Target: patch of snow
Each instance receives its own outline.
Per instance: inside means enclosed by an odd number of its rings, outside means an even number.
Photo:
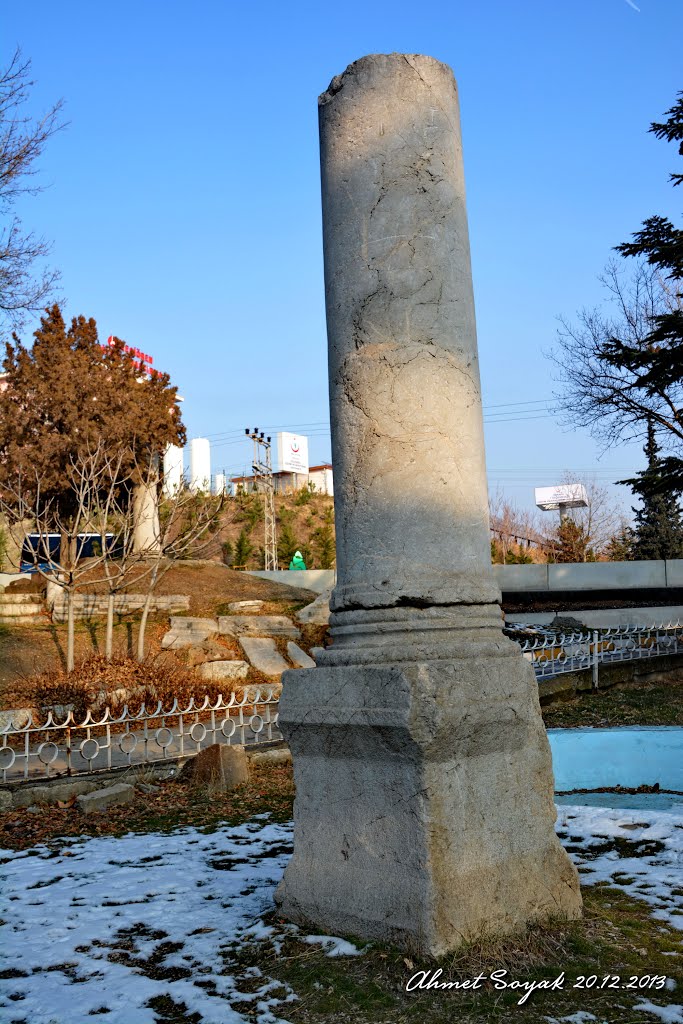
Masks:
[[[327,935],[308,935],[299,937],[302,941],[310,945],[319,944],[325,949],[325,955],[329,957],[348,956],[356,956],[361,954],[365,950],[358,948],[350,942],[341,938]]]
[[[607,882],[631,896],[648,903],[652,910],[652,916],[678,929],[683,929],[683,897],[681,893],[681,880],[683,869],[683,826],[681,815],[657,811],[633,810],[629,815],[622,809],[568,805],[558,808],[557,829],[579,871],[583,885]]]
[[[585,1024],[590,1021],[595,1021],[598,1019],[592,1014],[586,1011],[579,1010],[572,1014],[561,1018],[547,1017],[543,1019],[549,1023],[547,1024],[565,1024]]]
[[[5,953],[4,972],[15,975],[0,982],[0,1007],[36,1024],[59,1020],[84,1020],[105,1006],[107,1024],[153,1024],[158,1015],[147,1005],[152,998],[165,996],[199,1015],[204,1024],[243,1024],[246,1020],[267,1024],[282,1022],[276,1010],[297,997],[290,989],[250,968],[236,968],[230,951],[255,939],[267,938],[272,932],[261,919],[273,909],[273,894],[291,852],[291,827],[265,823],[261,820],[234,827],[224,827],[207,834],[194,829],[181,829],[168,834],[148,834],[63,841],[58,856],[44,846],[25,852],[2,851],[2,897],[0,943]]]
[[[634,1011],[646,1012],[655,1015],[665,1024],[683,1024],[683,1006],[679,1005],[670,1004],[666,1006],[660,1006],[652,1003],[647,1000],[641,1002],[633,1006]]]

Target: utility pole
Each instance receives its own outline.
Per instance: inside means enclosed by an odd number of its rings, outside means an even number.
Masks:
[[[252,467],[258,491],[259,487],[259,477],[263,482],[262,492],[264,497],[265,542],[264,553],[266,570],[274,570],[278,569],[277,552],[276,526],[271,448],[271,437],[264,437],[264,431],[259,432],[257,428],[245,428],[245,433],[253,442],[253,462]]]

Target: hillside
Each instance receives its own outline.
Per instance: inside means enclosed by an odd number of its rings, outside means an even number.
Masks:
[[[307,487],[295,492],[275,496],[279,568],[287,568],[296,549],[301,551],[308,568],[332,568],[334,564],[334,514],[333,497],[310,491]],[[223,562],[228,565],[253,569],[264,568],[264,511],[262,495],[253,493],[226,499],[226,506],[219,526],[210,542],[202,553],[202,557]]]

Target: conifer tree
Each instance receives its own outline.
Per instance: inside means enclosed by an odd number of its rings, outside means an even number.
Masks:
[[[39,479],[43,501],[55,502],[64,518],[74,497],[68,483],[69,469],[75,459],[100,445],[107,451],[125,452],[121,475],[130,474],[134,484],[135,474],[161,456],[169,443],[182,445],[186,440],[177,399],[177,391],[166,374],[148,374],[117,338],[112,345],[100,345],[95,320],[74,316],[68,329],[58,305],[53,306],[44,313],[30,349],[15,336],[6,346],[4,388],[0,393],[0,488],[15,483],[20,474],[24,493]]]
[[[682,558],[683,554],[683,519],[677,493],[663,484],[664,471],[653,423],[649,423],[645,452],[648,462],[647,467],[629,482],[632,489],[641,499],[641,508],[635,509],[634,536],[632,547],[633,558],[643,560]]]

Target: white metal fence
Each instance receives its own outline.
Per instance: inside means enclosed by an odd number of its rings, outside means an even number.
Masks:
[[[43,776],[71,775],[133,765],[152,764],[196,754],[204,747],[214,743],[256,744],[282,739],[278,727],[279,687],[262,686],[212,701],[206,696],[201,702],[191,698],[185,707],[176,700],[166,709],[160,701],[154,708],[141,707],[136,713],[126,706],[117,718],[106,708],[102,714],[89,712],[81,722],[68,709],[61,715],[51,710],[41,722],[27,711],[18,721],[5,712],[0,730],[0,776],[5,783]],[[683,653],[683,625],[676,623],[648,626],[624,626],[555,636],[550,634],[520,644],[523,654],[532,664],[538,681],[569,672],[591,670],[594,688],[599,686],[599,667],[604,664]]]
[[[640,626],[618,626],[611,628],[555,636],[549,635],[520,644],[524,656],[532,663],[537,680],[549,679],[563,673],[591,670],[593,687],[599,687],[599,665],[683,653],[683,626],[677,622],[646,627]]]
[[[167,709],[160,702],[153,708],[141,707],[136,713],[125,707],[120,715],[113,716],[108,707],[101,714],[88,712],[82,721],[75,721],[73,710],[60,715],[50,710],[43,721],[35,721],[33,714],[25,713],[19,722],[10,718],[0,729],[0,774],[4,783],[41,776],[71,775],[139,764],[160,762],[198,753],[202,748],[214,743],[254,744],[281,739],[278,727],[278,688],[264,686],[245,690],[239,697],[234,692],[226,699],[221,695],[213,702],[207,697],[197,702],[192,697],[187,705],[180,706],[177,700]]]

